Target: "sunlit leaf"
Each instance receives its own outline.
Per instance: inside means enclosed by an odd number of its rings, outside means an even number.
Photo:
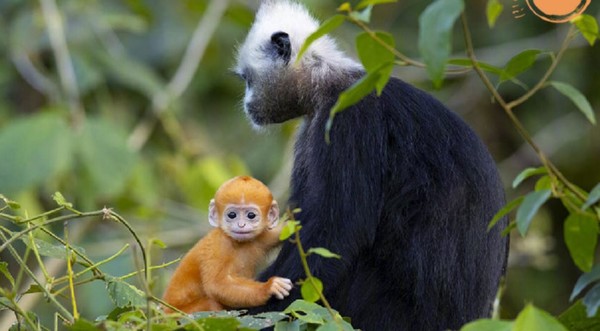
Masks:
[[[591,123],[595,125],[596,121],[594,112],[589,102],[585,96],[578,90],[574,87],[566,83],[553,81],[547,83],[552,86],[562,94],[569,98],[586,117]]]
[[[70,331],[96,331],[103,330],[100,328],[95,326],[95,324],[90,321],[86,320],[82,318],[78,318],[72,325],[69,325],[65,328]]]
[[[533,218],[539,209],[549,198],[551,194],[551,190],[543,190],[539,191],[532,192],[525,196],[525,198],[519,207],[517,211],[516,217],[516,221],[517,228],[519,232],[524,237],[528,229]]]
[[[557,319],[545,311],[535,308],[533,305],[529,304],[520,312],[516,319],[512,330],[517,331],[568,331]]]
[[[464,4],[462,0],[436,0],[427,7],[419,17],[419,26],[418,47],[421,54],[427,67],[427,72],[435,87],[440,88],[443,79],[446,63],[451,53],[451,41],[452,29],[456,21],[464,8]]]
[[[599,201],[600,201],[600,183],[598,183],[591,191],[585,203],[582,207],[584,210],[588,208]]]
[[[511,321],[506,321],[486,319],[483,319],[471,322],[463,326],[459,331],[511,331],[513,327],[514,323]]]
[[[288,239],[289,238],[298,231],[300,230],[301,226],[300,227],[300,222],[296,221],[287,221],[284,225],[282,229],[279,237],[280,241],[283,241]]]
[[[14,210],[17,210],[21,208],[21,206],[18,202],[14,201],[11,200],[5,197],[4,195],[0,194],[0,200],[1,200],[10,208]]]
[[[381,95],[383,89],[387,83],[393,70],[393,63],[395,59],[394,53],[377,41],[368,33],[365,32],[358,35],[356,39],[356,43],[358,55],[367,73],[379,72],[380,76],[379,80],[376,85],[377,94]],[[380,40],[393,49],[395,46],[395,42],[393,37],[391,34],[384,32],[376,32],[375,36]],[[385,63],[390,64],[384,68],[380,68]]]
[[[307,37],[300,49],[296,58],[296,63],[300,60],[302,56],[314,41],[320,38],[334,30],[340,26],[347,18],[343,15],[336,15],[323,22],[317,30]]]
[[[390,64],[383,64],[382,66],[367,74],[347,89],[340,94],[336,103],[331,110],[329,118],[326,124],[326,139],[329,143],[329,133],[333,125],[333,121],[336,114],[357,103],[362,99],[373,91],[381,80],[382,72],[387,72],[389,67],[394,65]]]
[[[320,297],[319,293],[322,293],[323,289],[323,283],[318,278],[312,277],[308,277],[302,284],[301,289],[301,294],[303,299],[310,302],[314,302],[319,301]]]
[[[576,17],[571,21],[577,28],[581,32],[583,36],[588,42],[592,47],[599,36],[599,28],[597,20],[592,15],[583,14]]]
[[[341,259],[341,256],[332,252],[325,248],[319,247],[315,248],[310,248],[307,252],[307,254],[316,254],[326,258],[332,258]]]
[[[504,6],[497,0],[488,0],[486,11],[487,18],[488,24],[490,28],[493,28],[498,18],[502,12]]]
[[[522,203],[525,197],[521,196],[513,200],[506,204],[503,208],[499,210],[493,218],[488,225],[488,231],[490,231],[496,224],[496,223],[518,206]]]
[[[572,258],[575,263],[582,271],[587,272],[591,271],[594,259],[598,236],[599,228],[597,220],[593,217],[583,214],[574,213],[574,214],[569,215],[564,224],[564,239]]]
[[[500,77],[500,82],[506,81],[514,78],[531,67],[535,62],[537,58],[541,51],[536,49],[526,50],[516,55],[508,61],[504,68],[504,71]]]
[[[522,182],[526,179],[532,176],[547,173],[547,171],[545,167],[541,167],[537,168],[528,168],[524,170],[518,175],[517,175],[512,184],[512,187],[515,188]]]

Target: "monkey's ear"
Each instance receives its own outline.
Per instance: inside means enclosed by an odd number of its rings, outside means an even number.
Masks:
[[[209,212],[208,214],[209,218],[209,222],[211,226],[215,227],[219,227],[218,212],[216,206],[215,200],[213,199],[212,198],[209,204]]]
[[[288,64],[291,56],[291,45],[289,37],[287,33],[279,31],[281,32],[276,32],[272,34],[271,38],[271,42],[274,47],[277,54],[280,57],[284,60],[286,64]]]
[[[278,204],[276,200],[273,200],[268,212],[267,216],[268,224],[268,229],[272,229],[276,227],[279,221],[279,209]]]

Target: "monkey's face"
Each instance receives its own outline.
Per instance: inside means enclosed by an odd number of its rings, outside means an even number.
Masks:
[[[280,123],[304,115],[307,107],[300,93],[299,78],[301,74],[290,62],[292,47],[289,36],[286,32],[279,31],[272,34],[269,40],[262,41],[261,46],[255,49],[246,49],[244,54],[240,53],[240,60],[235,71],[237,75],[243,79],[246,85],[244,100],[244,110],[249,119],[257,126],[262,126],[274,123]],[[248,57],[242,60],[242,56]]]
[[[223,211],[221,219],[221,227],[226,234],[238,241],[247,241],[254,238],[265,230],[268,226],[266,220],[258,206],[250,204],[245,204],[237,205],[229,204]]]

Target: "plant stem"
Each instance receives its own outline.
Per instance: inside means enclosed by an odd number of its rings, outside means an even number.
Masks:
[[[481,68],[475,55],[470,31],[464,10],[461,15],[461,19],[467,54],[472,61],[473,67],[483,83],[507,115],[519,133],[534,150],[543,165],[547,168],[550,175],[554,181],[559,180],[576,195],[583,200],[586,198],[577,190],[575,185],[570,182],[548,158],[538,145],[535,142],[524,126],[514,113],[512,108],[521,104],[528,99],[541,88],[543,87],[547,80],[555,69],[558,62],[564,53],[574,36],[572,26],[556,57],[540,81],[533,88],[520,98],[508,104],[494,86]]]
[[[299,229],[297,228],[295,232],[295,242],[297,247],[300,254],[302,265],[306,275],[315,290],[317,290],[319,297],[333,318],[337,320],[338,316],[339,315],[335,314],[331,306],[325,297],[322,292],[316,285],[314,281],[314,277],[311,272],[307,260],[307,255],[304,249],[300,240]]]

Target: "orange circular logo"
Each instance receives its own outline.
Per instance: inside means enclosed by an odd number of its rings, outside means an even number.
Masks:
[[[526,0],[527,4],[533,13],[544,20],[555,23],[561,23],[566,22],[583,13],[592,0]]]

